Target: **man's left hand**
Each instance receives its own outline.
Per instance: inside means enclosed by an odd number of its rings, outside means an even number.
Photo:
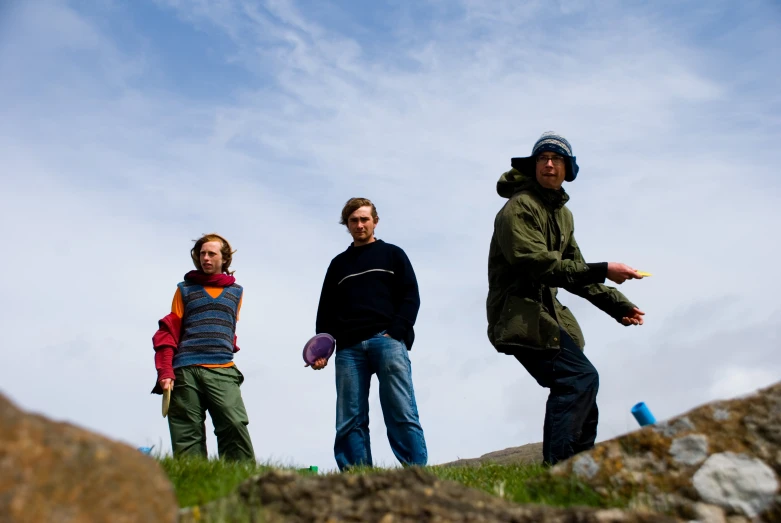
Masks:
[[[621,321],[623,325],[627,326],[634,325],[643,325],[644,322],[643,317],[646,314],[635,306],[627,315],[623,317]]]

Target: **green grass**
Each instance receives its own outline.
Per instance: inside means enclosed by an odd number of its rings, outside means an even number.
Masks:
[[[216,459],[208,460],[200,458],[181,458],[163,457],[158,460],[174,486],[180,507],[187,507],[200,505],[225,496],[233,491],[246,479],[269,470],[271,467],[259,464],[230,462]]]
[[[430,471],[441,478],[457,482],[469,487],[479,489],[517,503],[535,503],[563,507],[581,505],[598,507],[625,506],[623,502],[608,502],[588,486],[572,478],[554,478],[549,476],[542,465],[508,465],[486,464],[479,467],[428,467]]]
[[[480,467],[444,467],[430,466],[425,469],[444,480],[451,480],[499,496],[516,503],[536,503],[563,507],[575,505],[601,507],[625,507],[629,501],[620,499],[606,500],[584,484],[573,479],[549,477],[541,465],[504,465],[488,464]],[[271,465],[233,463],[219,460],[189,459],[175,459],[163,456],[159,461],[173,483],[181,507],[201,505],[229,494],[244,480],[271,469]],[[351,474],[369,474],[381,472],[383,468],[353,470]],[[273,467],[294,470],[294,467]]]

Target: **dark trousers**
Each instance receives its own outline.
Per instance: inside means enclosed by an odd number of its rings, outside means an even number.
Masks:
[[[541,386],[551,390],[547,401],[543,435],[543,458],[545,463],[552,465],[593,447],[597,435],[598,411],[596,400],[599,384],[598,372],[585,355],[566,332],[561,330],[561,350],[529,350],[515,356],[519,361]]]
[[[239,387],[245,378],[236,366],[224,368],[209,368],[198,366],[188,366],[175,369],[175,382],[171,397],[168,419],[174,457],[192,455],[207,458],[205,423],[206,411],[210,414],[217,439],[218,453],[220,458],[237,461],[244,460],[255,461],[254,451],[248,429],[248,417]]]

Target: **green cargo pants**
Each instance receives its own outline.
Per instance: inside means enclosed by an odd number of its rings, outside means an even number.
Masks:
[[[198,366],[188,366],[175,369],[175,380],[168,415],[168,419],[174,457],[189,455],[207,457],[205,424],[206,412],[210,414],[217,439],[219,457],[230,460],[255,460],[254,452],[248,429],[248,416],[241,395],[240,386],[245,378],[235,366],[224,368],[209,368]]]

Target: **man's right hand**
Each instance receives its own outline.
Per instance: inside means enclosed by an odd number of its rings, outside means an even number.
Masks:
[[[326,358],[319,358],[310,367],[314,370],[320,370],[326,366],[328,361]],[[305,364],[305,368],[306,367],[310,366],[309,364]]]
[[[607,278],[617,284],[621,284],[628,279],[642,279],[643,277],[636,270],[625,264],[616,262],[608,262]]]
[[[160,384],[161,389],[165,390],[172,389],[173,387],[173,382],[174,380],[167,378],[159,381],[159,386]]]

